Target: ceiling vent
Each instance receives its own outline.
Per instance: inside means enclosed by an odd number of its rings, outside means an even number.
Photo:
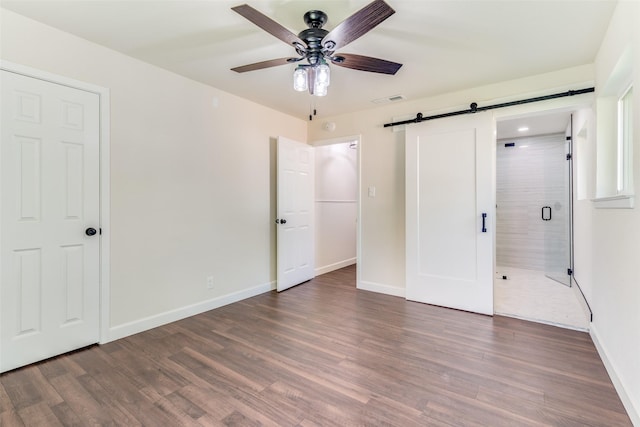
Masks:
[[[372,103],[377,104],[382,104],[399,101],[404,100],[407,98],[403,95],[395,95],[387,97],[376,99],[371,101]]]

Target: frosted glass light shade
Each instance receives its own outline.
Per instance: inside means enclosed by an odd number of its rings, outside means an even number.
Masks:
[[[317,79],[314,88],[314,93],[312,93],[316,96],[325,96],[327,95],[327,91],[328,85],[322,83],[318,80]]]
[[[320,84],[325,86],[329,86],[330,84],[330,69],[328,65],[326,64],[321,64],[316,67],[316,84]]]
[[[293,84],[294,90],[299,91],[306,91],[308,88],[308,81],[307,70],[301,67],[297,67],[294,72],[293,77]]]

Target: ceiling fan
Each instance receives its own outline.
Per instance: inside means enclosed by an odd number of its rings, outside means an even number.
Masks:
[[[327,13],[317,10],[308,11],[304,16],[304,21],[308,27],[296,35],[278,23],[250,6],[245,4],[231,8],[236,12],[267,32],[288,44],[293,46],[298,56],[264,61],[233,68],[232,70],[240,73],[262,69],[306,60],[306,64],[299,64],[294,73],[294,89],[301,91],[309,90],[312,95],[323,96],[329,83],[329,71],[328,62],[342,67],[364,71],[394,75],[402,65],[391,61],[355,54],[335,53],[341,48],[362,36],[396,12],[382,0],[375,0],[342,22],[332,30],[328,31],[322,28],[327,22]]]

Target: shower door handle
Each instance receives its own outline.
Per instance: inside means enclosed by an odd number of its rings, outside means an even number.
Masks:
[[[544,206],[543,208],[542,206],[542,211],[541,216],[543,221],[550,221],[552,218],[552,211],[550,206]]]
[[[482,230],[480,230],[484,233],[488,232],[487,231],[486,227],[486,223],[485,222],[487,217],[487,213],[482,213]]]

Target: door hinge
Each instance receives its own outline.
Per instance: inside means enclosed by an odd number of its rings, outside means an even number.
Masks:
[[[566,160],[570,160],[572,159],[572,155],[570,154],[566,154]]]
[[[570,268],[567,269],[567,274],[570,276],[574,275],[573,274],[573,270]]]
[[[573,140],[572,139],[572,136],[566,136],[566,140],[569,141]]]

